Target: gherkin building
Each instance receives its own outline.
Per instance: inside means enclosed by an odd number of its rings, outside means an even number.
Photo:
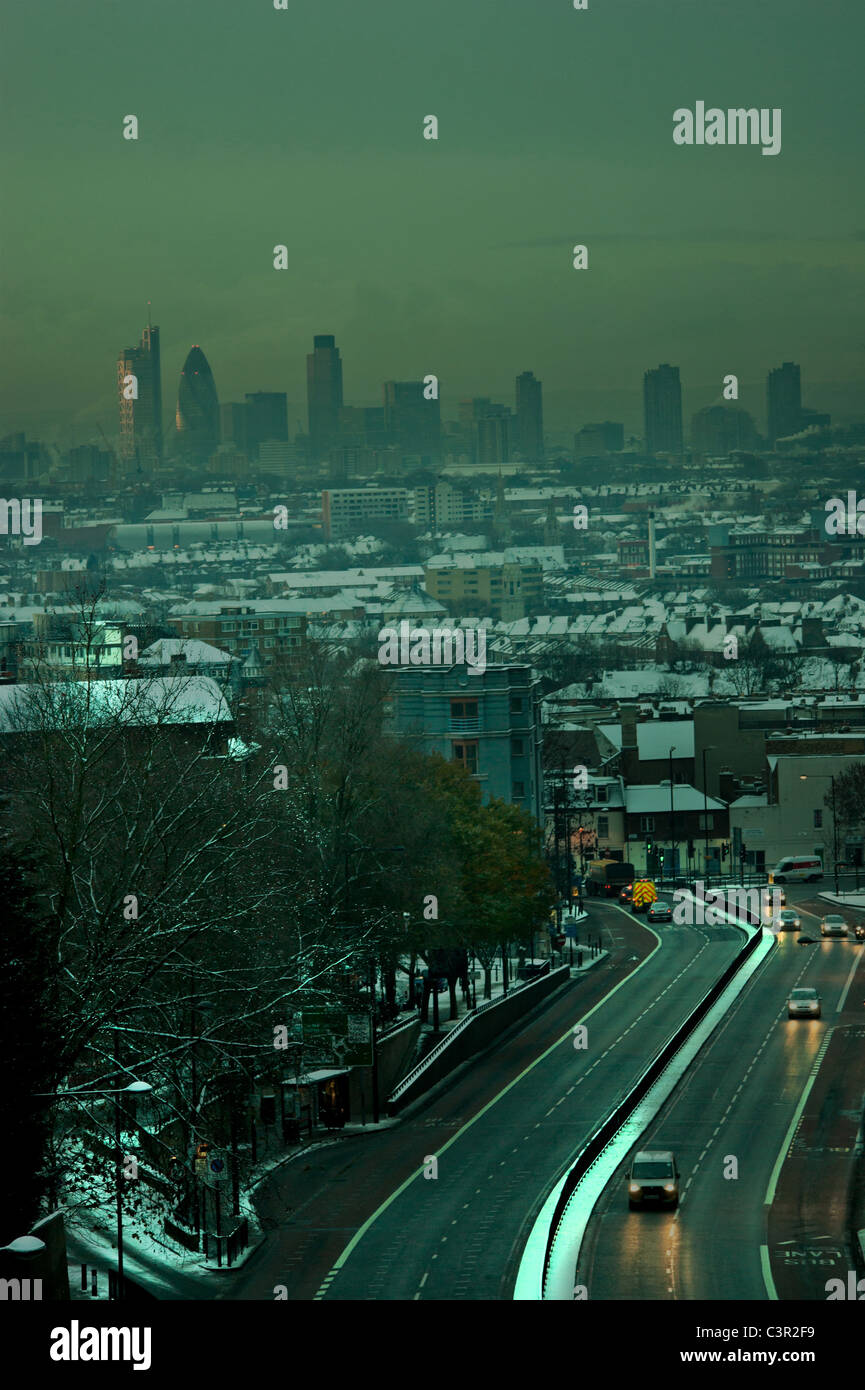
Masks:
[[[177,442],[181,456],[205,463],[216,450],[219,440],[219,404],[213,376],[207,359],[199,346],[194,344],[187,356],[180,377],[176,417]]]

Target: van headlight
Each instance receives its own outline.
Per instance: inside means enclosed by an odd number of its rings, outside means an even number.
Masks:
[[[817,1010],[818,1004],[812,1001],[809,1005],[809,1010],[813,1012]]]
[[[664,1183],[664,1191],[670,1193],[674,1193],[676,1190],[676,1184],[672,1182]]]
[[[629,1185],[629,1193],[636,1195],[641,1193],[642,1189],[641,1185],[632,1181]]]

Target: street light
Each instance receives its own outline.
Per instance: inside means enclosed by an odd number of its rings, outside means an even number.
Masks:
[[[831,774],[800,774],[799,779],[804,781],[809,779],[822,780],[830,780],[832,792],[833,838],[833,864],[834,890],[837,896],[839,892],[837,823],[836,804],[835,773]]]
[[[676,749],[676,745],[670,747],[669,752],[670,776],[670,811],[671,825],[670,829],[671,841],[671,871],[675,882],[676,850],[674,808],[673,760],[673,754]]]
[[[115,1096],[115,1162],[118,1282],[117,1289],[117,1299],[121,1300],[123,1296],[123,1236],[122,1213],[122,1158],[120,1096],[124,1094],[139,1095],[152,1091],[152,1086],[147,1082],[133,1081],[124,1087],[94,1090],[83,1089],[77,1092],[72,1091],[61,1093],[36,1093],[36,1098],[46,1098],[57,1101],[89,1099],[94,1096]]]

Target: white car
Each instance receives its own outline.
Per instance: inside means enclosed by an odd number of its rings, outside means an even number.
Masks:
[[[815,1018],[821,1017],[821,1008],[820,997],[816,989],[811,987],[799,987],[792,990],[787,1002],[788,1018],[802,1017]]]
[[[828,914],[821,919],[821,935],[825,937],[828,936],[836,936],[847,937],[848,933],[848,928],[845,919],[837,914]]]

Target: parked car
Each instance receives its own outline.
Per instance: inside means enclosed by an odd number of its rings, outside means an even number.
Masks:
[[[779,930],[799,930],[801,927],[801,920],[797,912],[793,909],[782,909],[774,918],[773,925]]]
[[[672,907],[670,903],[660,900],[656,900],[649,905],[647,912],[647,920],[650,922],[672,922]]]
[[[821,1017],[821,1006],[820,997],[816,989],[811,987],[799,987],[792,990],[787,1002],[788,1018],[801,1017],[817,1018]]]
[[[845,919],[837,914],[828,914],[821,919],[821,935],[825,937],[828,936],[836,936],[847,937],[848,933],[848,928]]]
[[[632,1209],[648,1202],[655,1202],[663,1206],[674,1207],[678,1204],[679,1192],[679,1174],[674,1155],[671,1151],[642,1151],[635,1154],[627,1177],[629,1205]]]

